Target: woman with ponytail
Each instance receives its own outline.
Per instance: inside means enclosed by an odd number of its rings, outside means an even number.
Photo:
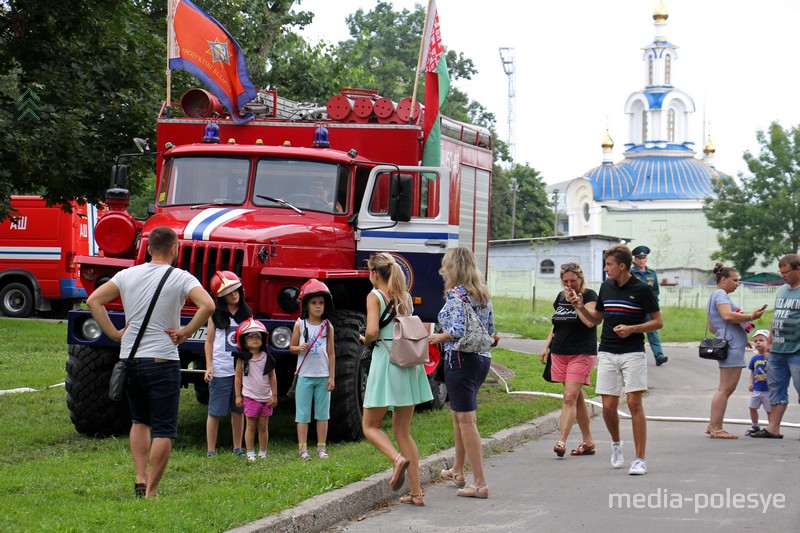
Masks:
[[[407,470],[410,481],[410,494],[400,498],[400,502],[421,506],[425,505],[420,481],[419,456],[416,444],[411,435],[410,427],[415,406],[433,399],[427,376],[422,365],[400,367],[390,363],[389,354],[383,342],[374,342],[381,338],[388,343],[392,343],[393,325],[392,314],[410,314],[413,310],[412,300],[407,288],[404,274],[392,256],[386,252],[371,255],[368,264],[373,290],[366,296],[367,320],[366,331],[360,338],[365,345],[374,343],[364,400],[362,423],[363,433],[369,441],[393,462],[393,473],[389,484],[393,490],[399,490],[403,486]],[[398,453],[389,437],[381,429],[382,421],[389,407],[393,407],[392,423],[394,436],[400,449]],[[394,313],[385,313],[386,307],[394,307]]]

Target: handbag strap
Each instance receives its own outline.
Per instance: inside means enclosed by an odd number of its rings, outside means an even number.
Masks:
[[[138,348],[151,316],[157,300],[164,285],[167,279],[175,267],[169,266],[167,270],[161,279],[157,287],[146,313],[129,355],[128,360],[131,360],[134,356]]]
[[[707,309],[707,315],[710,323],[711,303],[713,296],[713,291],[712,293],[712,297],[710,297],[708,302]],[[727,323],[720,315],[720,319],[722,320],[724,325],[723,334],[723,339],[726,338],[727,327]],[[707,325],[704,329],[704,338],[707,338],[708,328]],[[715,289],[714,293],[715,291],[719,289]]]
[[[323,321],[322,326],[317,334],[311,342],[308,348],[300,365],[294,375],[299,375],[299,373],[306,360],[311,349],[321,335],[323,331],[327,329],[328,323],[327,319]]]

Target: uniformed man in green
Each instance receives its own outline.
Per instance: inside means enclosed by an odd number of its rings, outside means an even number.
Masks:
[[[659,286],[657,273],[653,269],[646,267],[650,250],[647,246],[637,246],[632,251],[633,259],[635,267],[631,269],[631,273],[640,280],[649,285],[653,291],[657,301],[659,298]],[[655,358],[656,366],[660,366],[668,361],[668,357],[663,354],[659,331],[657,330],[647,333],[648,342]],[[650,320],[648,315],[644,320]]]

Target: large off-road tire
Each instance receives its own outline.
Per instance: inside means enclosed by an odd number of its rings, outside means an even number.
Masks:
[[[417,409],[421,411],[426,410],[439,410],[443,408],[447,400],[447,391],[444,380],[443,367],[445,361],[440,361],[439,365],[435,371],[430,375],[428,377],[429,384],[433,395],[433,400],[419,405]]]
[[[72,423],[79,433],[94,436],[128,435],[131,423],[127,400],[115,402],[108,398],[108,386],[112,369],[119,356],[118,349],[102,348],[95,348],[85,345],[69,345],[69,356],[66,366],[67,375],[65,385],[67,396],[67,405]]]
[[[332,441],[357,440],[363,437],[361,422],[362,418],[363,395],[365,391],[369,357],[371,357],[371,350],[367,350],[359,341],[359,337],[365,326],[365,316],[361,313],[350,311],[338,311],[330,315],[330,320],[334,327],[335,363],[335,387],[332,393],[328,439]]]
[[[0,291],[0,312],[7,317],[18,318],[25,318],[30,316],[34,310],[34,305],[33,294],[30,288],[26,284],[15,282],[4,286]]]
[[[196,399],[199,404],[208,405],[210,397],[209,384],[202,379],[195,381],[193,385]],[[206,369],[205,357],[197,357],[192,364],[192,368],[196,370],[202,369]]]

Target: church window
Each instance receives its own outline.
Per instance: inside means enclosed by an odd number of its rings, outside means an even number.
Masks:
[[[587,223],[590,219],[590,207],[587,201],[583,205],[583,218]]]
[[[670,108],[668,112],[668,142],[675,142],[675,109]]]
[[[667,53],[665,61],[665,85],[670,85],[671,83],[671,55]]]
[[[540,267],[540,274],[553,274],[555,271],[555,265],[553,261],[549,259],[546,259],[541,262]]]
[[[642,136],[642,143],[646,142],[648,139],[648,119],[647,112],[643,110],[642,117],[642,130],[641,134]]]
[[[652,56],[651,55],[648,59],[648,85],[653,85],[654,81],[653,82],[654,68],[654,61]]]

